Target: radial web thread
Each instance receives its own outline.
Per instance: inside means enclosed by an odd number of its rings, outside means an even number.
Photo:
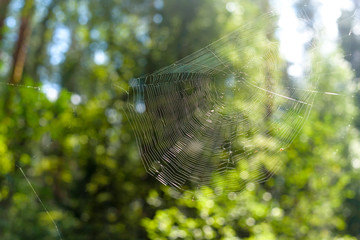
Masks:
[[[183,191],[201,189],[219,193],[231,191],[240,191],[250,182],[261,182],[267,180],[279,166],[280,155],[290,144],[303,126],[311,109],[316,92],[310,88],[300,90],[292,85],[291,81],[286,82],[279,74],[282,70],[284,64],[277,55],[279,44],[268,39],[276,29],[265,32],[260,30],[264,25],[275,20],[275,15],[268,14],[196,52],[175,63],[146,76],[131,80],[126,113],[134,131],[142,160],[146,170],[161,183]]]

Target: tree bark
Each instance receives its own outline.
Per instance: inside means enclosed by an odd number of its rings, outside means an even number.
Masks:
[[[21,24],[19,30],[18,39],[15,46],[15,50],[13,56],[13,64],[9,82],[11,84],[18,84],[21,80],[23,73],[27,51],[27,47],[31,31],[31,21],[33,13],[34,7],[34,0],[26,0],[21,15]]]

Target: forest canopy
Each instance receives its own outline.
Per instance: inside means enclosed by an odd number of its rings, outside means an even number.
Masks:
[[[359,141],[360,13],[358,0],[349,0],[336,3],[317,0],[298,0],[293,2],[258,0],[142,0],[91,0],[0,0],[0,239],[6,239],[299,239],[360,239],[360,162]]]

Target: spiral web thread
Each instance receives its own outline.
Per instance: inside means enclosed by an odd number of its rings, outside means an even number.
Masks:
[[[281,152],[285,151],[301,129],[309,114],[316,92],[313,88],[301,89],[295,88],[289,80],[286,84],[279,74],[284,64],[277,56],[278,43],[268,39],[276,29],[272,29],[264,32],[261,28],[276,20],[276,15],[268,14],[259,18],[255,21],[175,63],[146,76],[131,80],[126,113],[134,131],[142,160],[147,172],[163,184],[183,191],[199,189],[213,191],[217,194],[230,191],[241,191],[249,182],[262,182],[267,180],[279,166]],[[312,74],[307,74],[310,80]]]

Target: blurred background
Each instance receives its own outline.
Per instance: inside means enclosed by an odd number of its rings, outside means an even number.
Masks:
[[[0,0],[0,239],[8,240],[25,239],[301,239],[360,239],[360,122],[358,93],[360,72],[360,13],[358,0],[335,1],[313,0],[132,0]],[[285,79],[300,82],[309,67],[306,52],[311,49],[317,60],[313,65],[319,92],[308,121],[289,149],[281,156],[282,166],[270,180],[262,184],[252,185],[240,193],[230,193],[214,199],[195,200],[174,197],[172,190],[160,184],[144,170],[130,125],[122,110],[126,101],[129,80],[168,65],[201,48],[269,11],[277,11],[279,28],[275,36],[280,45],[278,56],[287,62],[287,67],[279,70]],[[61,236],[21,171],[23,170],[60,230]],[[266,33],[268,25],[255,30]],[[318,48],[314,52],[311,48],[316,40]]]

